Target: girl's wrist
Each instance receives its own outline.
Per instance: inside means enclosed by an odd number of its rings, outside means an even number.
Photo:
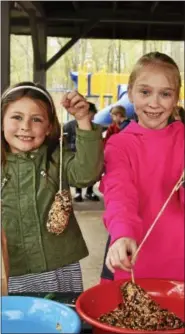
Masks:
[[[89,116],[88,118],[84,118],[80,120],[77,120],[78,128],[82,130],[86,130],[88,131],[92,130],[92,125],[90,119],[89,121]]]

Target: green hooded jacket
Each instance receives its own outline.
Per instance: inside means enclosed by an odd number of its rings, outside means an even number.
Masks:
[[[10,267],[10,276],[15,276],[33,273],[38,273],[50,271],[70,264],[80,260],[88,255],[88,251],[77,222],[73,212],[71,213],[68,226],[63,233],[58,236],[49,233],[46,228],[47,217],[56,193],[59,189],[60,149],[58,148],[53,152],[51,161],[47,161],[47,147],[44,145],[37,150],[38,151],[18,154],[8,153],[6,163],[2,170],[2,224],[6,234],[7,239]],[[101,130],[98,126],[93,126],[93,130],[89,131],[77,129],[77,136],[76,140],[77,152],[75,153],[71,152],[64,147],[63,154],[63,188],[68,190],[70,186],[77,187],[85,187],[94,183],[100,178],[103,166],[103,145],[101,135]]]

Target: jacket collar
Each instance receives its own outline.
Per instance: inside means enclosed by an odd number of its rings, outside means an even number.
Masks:
[[[47,147],[44,143],[40,148],[34,151],[28,152],[12,153],[7,153],[6,160],[9,161],[13,162],[17,160],[17,158],[19,158],[25,160],[33,160],[37,159],[37,158],[42,156],[46,153],[47,149]]]

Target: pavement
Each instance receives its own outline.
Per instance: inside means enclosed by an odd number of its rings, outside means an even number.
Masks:
[[[95,193],[100,196],[100,202],[96,202],[90,201],[85,199],[84,202],[78,203],[74,202],[73,204],[75,212],[75,214],[89,250],[89,256],[82,260],[81,261],[82,274],[83,276],[84,290],[85,290],[99,283],[102,268],[105,246],[107,239],[107,232],[104,226],[102,217],[104,208],[103,198],[98,189],[98,183],[94,187]],[[71,188],[72,196],[75,193],[74,188]],[[85,193],[85,189],[82,190],[83,197]]]

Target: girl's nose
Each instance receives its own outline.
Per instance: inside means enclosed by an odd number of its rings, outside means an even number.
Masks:
[[[153,108],[157,108],[159,105],[159,100],[157,95],[152,95],[150,98],[149,102],[149,106]]]
[[[25,131],[29,131],[30,129],[30,125],[29,121],[23,121],[21,125],[21,130]]]

